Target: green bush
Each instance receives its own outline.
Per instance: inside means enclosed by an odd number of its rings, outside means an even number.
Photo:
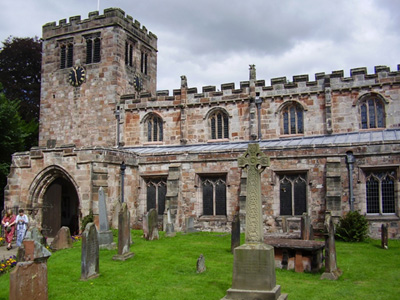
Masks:
[[[340,218],[339,224],[336,230],[336,236],[337,238],[346,242],[359,242],[365,240],[367,237],[368,226],[368,222],[366,218],[357,211],[349,212],[344,218]]]
[[[87,224],[93,222],[94,220],[93,212],[94,211],[90,210],[88,215],[83,218],[82,220],[82,224],[81,231],[83,232],[85,229]]]

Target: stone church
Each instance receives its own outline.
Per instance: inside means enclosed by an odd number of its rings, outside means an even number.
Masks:
[[[169,208],[176,230],[185,230],[185,219],[192,217],[198,230],[229,231],[234,211],[239,208],[242,219],[245,214],[246,186],[246,173],[239,168],[237,160],[246,150],[250,142],[258,142],[262,152],[270,158],[270,166],[261,174],[264,234],[282,232],[282,219],[287,221],[290,230],[296,230],[303,212],[310,215],[315,232],[322,231],[325,211],[330,211],[337,219],[351,210],[360,211],[370,221],[370,235],[378,238],[381,224],[389,224],[390,238],[400,238],[400,182],[400,64],[395,72],[384,66],[376,66],[373,74],[362,68],[350,69],[350,77],[344,77],[344,71],[335,71],[330,74],[318,73],[311,79],[308,75],[274,78],[269,83],[256,77],[256,66],[250,65],[248,78],[237,86],[233,83],[223,83],[220,87],[205,86],[200,89],[189,87],[185,76],[181,76],[181,86],[171,91],[156,89],[157,75],[157,37],[121,9],[109,8],[102,13],[92,11],[85,20],[78,16],[43,25],[43,48],[39,146],[14,155],[5,193],[5,205],[27,208],[48,236],[54,236],[61,226],[69,226],[73,234],[78,232],[82,218],[91,213],[98,214],[98,189],[104,187],[110,223],[115,224],[117,211],[121,201],[128,203],[133,228],[141,228],[144,214],[151,208],[157,209],[161,225]]]

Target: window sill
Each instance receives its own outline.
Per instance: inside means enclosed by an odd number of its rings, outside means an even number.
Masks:
[[[155,142],[149,142],[143,143],[144,146],[155,145],[163,145],[163,142],[162,141],[159,141]]]
[[[399,216],[395,215],[397,214],[385,215],[368,215],[367,213],[366,218],[369,221],[396,221],[400,220]]]
[[[223,139],[211,139],[206,142],[209,143],[216,143],[225,142],[229,142],[229,139],[225,139],[227,138]]]
[[[204,216],[200,216],[198,220],[201,221],[218,221],[225,222],[227,221],[227,217],[224,215],[225,216],[220,215],[222,216],[216,216],[202,215]]]
[[[289,138],[298,137],[302,137],[305,135],[303,134],[280,134],[280,138]]]

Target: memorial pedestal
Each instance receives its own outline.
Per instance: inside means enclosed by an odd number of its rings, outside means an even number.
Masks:
[[[222,299],[225,300],[237,299],[262,300],[282,300],[287,299],[287,294],[281,294],[279,285],[276,285],[274,247],[260,243],[258,244],[245,244],[234,249],[234,260],[233,271],[232,288],[227,290],[227,295]]]

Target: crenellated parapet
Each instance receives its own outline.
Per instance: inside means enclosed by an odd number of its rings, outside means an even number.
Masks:
[[[125,12],[119,8],[109,8],[104,10],[104,14],[100,15],[98,11],[90,12],[87,19],[81,19],[81,16],[71,16],[68,21],[65,19],[60,20],[58,24],[55,22],[46,23],[43,27],[42,37],[44,40],[58,36],[64,35],[81,31],[94,30],[112,26],[119,26],[126,30],[136,37],[155,49],[157,48],[157,36],[151,32],[149,32],[145,26],[141,26],[140,22],[136,21],[129,15],[125,15]]]

